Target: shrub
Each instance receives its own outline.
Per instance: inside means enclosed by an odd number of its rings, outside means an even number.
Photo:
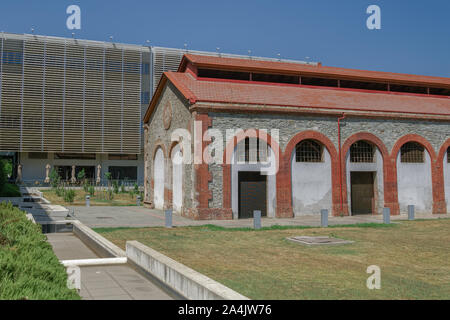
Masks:
[[[65,193],[65,188],[62,186],[57,186],[55,192],[55,194],[59,197],[63,197]]]
[[[7,203],[0,203],[0,300],[16,300],[20,299],[47,300],[63,300],[74,299],[79,300],[80,298],[76,291],[66,288],[67,276],[64,268],[54,254],[51,245],[46,241],[46,237],[42,233],[39,226],[33,223],[27,219],[25,213],[17,208],[14,208],[11,203],[6,204]]]
[[[91,195],[89,196],[94,196],[95,194],[95,187],[91,185],[91,186],[88,187],[88,193]]]
[[[4,192],[3,191],[7,183],[7,176],[4,165],[4,161],[2,160],[0,160],[0,194]]]
[[[113,181],[113,189],[114,193],[118,194],[119,192],[119,186],[117,180]]]
[[[134,183],[134,192],[137,193],[139,192],[139,188],[137,183]]]
[[[120,189],[121,191],[119,192],[124,193],[126,192],[125,187],[125,186],[122,182],[121,185]]]
[[[79,181],[83,181],[85,178],[85,171],[83,168],[77,175],[77,180]]]
[[[108,189],[107,192],[107,199],[109,200],[113,200],[114,196],[114,192],[112,190]]]
[[[74,202],[75,194],[75,190],[71,189],[67,189],[64,193],[64,201],[68,203],[72,203]]]
[[[21,195],[18,185],[12,184],[7,183],[4,187],[2,193],[1,191],[0,196],[5,197],[20,197]]]
[[[50,180],[50,184],[53,189],[55,189],[59,186],[60,182],[60,177],[57,171],[53,168],[50,173],[49,178]]]

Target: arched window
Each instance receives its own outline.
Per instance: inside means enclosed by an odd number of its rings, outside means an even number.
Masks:
[[[450,163],[450,146],[447,150],[447,162]]]
[[[401,148],[401,162],[404,163],[423,163],[424,161],[424,147],[418,143],[416,142],[409,142],[404,144]]]
[[[296,145],[296,162],[321,162],[323,161],[322,157],[323,149],[322,145],[317,142],[313,140],[305,140],[303,141],[302,141]]]
[[[357,141],[351,146],[350,151],[350,161],[356,163],[373,163],[374,161],[374,149],[373,145],[364,141]]]

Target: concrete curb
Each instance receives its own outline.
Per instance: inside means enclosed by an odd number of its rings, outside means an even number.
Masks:
[[[180,295],[190,300],[248,300],[250,299],[208,277],[172,259],[153,249],[148,247],[137,241],[127,241],[126,246],[126,254],[129,260],[139,267],[150,274]]]
[[[102,257],[126,257],[126,253],[121,249],[117,246],[94,231],[77,220],[72,220],[73,229],[73,233],[79,238],[87,245],[98,254]]]

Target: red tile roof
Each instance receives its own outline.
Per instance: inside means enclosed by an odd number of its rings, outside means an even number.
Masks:
[[[276,106],[307,108],[314,108],[320,110],[331,110],[395,113],[450,116],[450,99],[446,97],[431,97],[427,96],[378,92],[365,92],[354,90],[318,87],[309,87],[297,85],[287,85],[247,82],[197,80],[190,73],[172,72],[165,72],[157,89],[162,89],[167,79],[178,89],[191,104],[198,102]],[[149,118],[157,99],[156,92],[145,118],[146,123]]]
[[[423,86],[436,86],[450,88],[450,78],[425,76],[385,72],[350,69],[324,66],[320,65],[311,65],[296,63],[272,61],[266,61],[237,58],[231,58],[212,56],[206,56],[190,54],[185,54],[180,64],[178,71],[183,72],[189,62],[198,67],[231,70],[243,70],[255,72],[277,73],[288,74],[298,74],[322,77],[331,77],[364,81],[385,82]]]

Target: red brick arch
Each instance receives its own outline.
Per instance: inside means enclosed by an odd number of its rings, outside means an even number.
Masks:
[[[309,130],[298,133],[290,139],[283,154],[283,161],[280,162],[279,172],[277,176],[277,210],[279,207],[279,215],[283,217],[293,217],[292,197],[291,155],[298,143],[304,140],[314,140],[325,146],[331,158],[332,190],[332,201],[333,215],[340,215],[340,199],[339,176],[339,165],[338,154],[334,145],[328,137],[321,133],[313,130]]]
[[[376,146],[380,152],[383,159],[383,170],[384,206],[391,208],[391,214],[399,214],[399,210],[398,201],[393,196],[394,191],[393,189],[394,185],[392,179],[392,164],[389,152],[387,148],[380,138],[371,133],[365,132],[358,132],[349,137],[342,146],[342,156],[341,163],[343,170],[342,184],[343,186],[343,198],[345,203],[347,203],[348,196],[347,191],[347,178],[346,158],[351,146],[358,141],[366,141]]]
[[[438,181],[437,185],[438,189],[438,193],[442,192],[443,196],[443,203],[444,209],[443,207],[440,213],[447,213],[447,209],[445,199],[445,188],[444,169],[443,171],[444,162],[443,164],[445,153],[446,153],[448,148],[450,148],[450,138],[448,138],[441,147],[438,155],[437,158],[436,166],[437,170],[437,176],[439,180]],[[446,200],[450,201],[450,198]]]
[[[438,158],[434,149],[430,142],[422,136],[415,134],[407,134],[399,139],[395,144],[391,152],[391,157],[393,164],[393,177],[397,183],[397,159],[398,153],[403,145],[408,142],[416,142],[422,145],[427,151],[430,156],[431,160],[432,187],[433,201],[433,208],[432,210],[434,214],[447,213],[446,207],[444,189],[444,180],[443,175],[442,164],[439,165]],[[396,182],[396,193],[395,196],[398,202],[398,187]]]
[[[280,166],[281,158],[281,151],[279,145],[276,140],[271,137],[269,133],[260,134],[260,130],[252,128],[240,132],[227,142],[223,155],[223,162],[222,166],[223,170],[223,208],[228,209],[232,209],[231,198],[231,160],[234,149],[240,141],[248,137],[252,138],[256,138],[264,140],[271,148],[275,154],[277,160],[278,166]],[[277,192],[276,196],[277,200],[279,196],[278,183],[278,177],[280,173],[278,170],[278,172],[276,181],[277,185]],[[278,208],[277,210],[277,217],[278,215]],[[278,200],[277,201],[277,207],[278,205]],[[248,132],[246,131],[251,130]]]

